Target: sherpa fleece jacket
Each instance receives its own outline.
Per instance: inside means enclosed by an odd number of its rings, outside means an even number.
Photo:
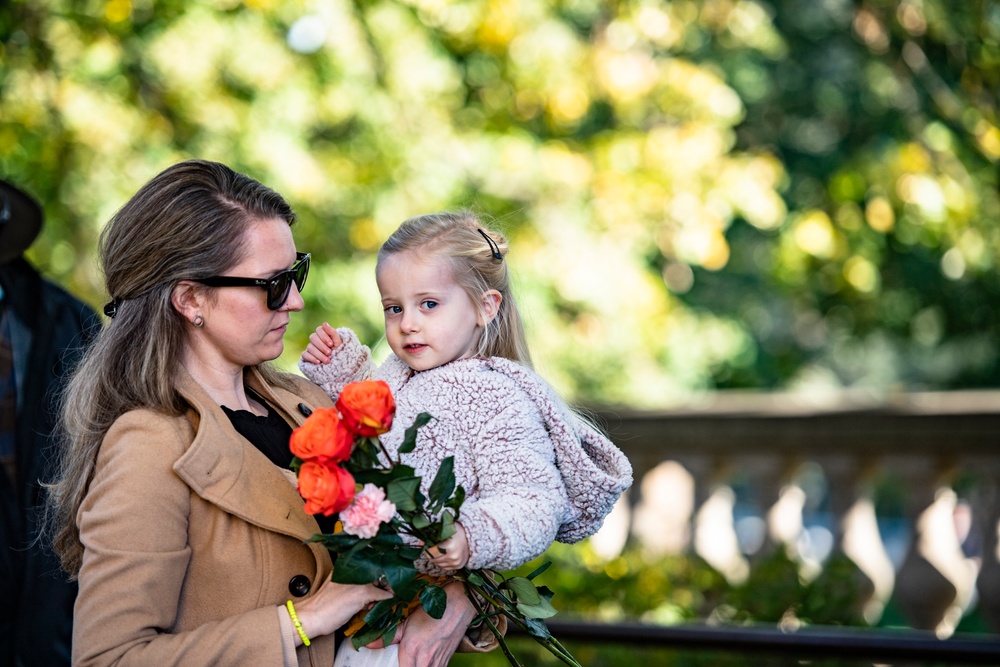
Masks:
[[[329,364],[316,365],[301,361],[300,370],[335,400],[346,383],[368,379],[385,380],[396,400],[396,414],[391,431],[381,437],[388,452],[396,459],[404,432],[422,411],[434,418],[419,430],[416,449],[401,458],[422,476],[425,495],[443,459],[453,455],[456,480],[467,491],[459,519],[467,534],[470,550],[469,568],[507,570],[523,564],[544,552],[553,541],[576,542],[597,532],[620,494],[632,484],[632,469],[626,457],[610,441],[570,411],[544,380],[525,366],[500,357],[460,359],[433,369],[415,372],[393,354],[377,368],[367,346],[361,345],[351,329],[339,328],[343,344],[334,351]]]

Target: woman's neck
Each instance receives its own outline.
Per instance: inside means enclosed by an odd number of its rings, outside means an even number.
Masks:
[[[195,380],[216,404],[235,410],[246,410],[259,415],[266,415],[266,409],[247,395],[244,383],[244,368],[216,361],[204,360],[189,353],[184,355],[181,363],[190,376]]]

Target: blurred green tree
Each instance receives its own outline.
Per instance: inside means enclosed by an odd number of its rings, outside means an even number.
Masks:
[[[575,400],[649,407],[682,401],[693,392],[722,387],[920,388],[997,385],[998,213],[1000,6],[991,0],[750,1],[746,0],[464,0],[298,1],[258,0],[13,0],[0,8],[0,173],[35,194],[45,205],[48,226],[29,254],[51,276],[97,306],[104,298],[93,257],[99,228],[138,186],[167,164],[192,156],[221,160],[283,192],[300,215],[297,243],[317,257],[303,315],[294,320],[283,363],[291,365],[313,327],[323,320],[354,327],[367,343],[380,340],[381,318],[372,272],[374,249],[404,217],[467,205],[495,219],[513,239],[513,263],[539,369]]]

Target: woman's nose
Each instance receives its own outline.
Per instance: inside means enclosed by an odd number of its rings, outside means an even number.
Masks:
[[[290,288],[289,293],[283,308],[290,311],[301,311],[304,307],[304,301],[298,289],[297,285],[293,282]]]

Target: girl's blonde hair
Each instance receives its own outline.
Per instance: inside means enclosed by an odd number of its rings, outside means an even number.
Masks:
[[[405,220],[379,249],[376,271],[388,257],[407,251],[416,250],[446,258],[451,262],[455,279],[476,306],[482,310],[482,295],[491,289],[499,292],[502,298],[497,314],[485,328],[479,342],[478,355],[503,357],[531,367],[532,363],[521,317],[512,292],[507,262],[504,258],[509,250],[507,240],[501,233],[488,229],[474,212],[462,211],[422,215]]]
[[[99,252],[107,290],[117,308],[110,323],[102,330],[75,371],[62,398],[61,420],[62,442],[59,476],[49,488],[46,530],[65,570],[74,578],[79,572],[83,551],[75,518],[91,483],[100,446],[112,423],[129,410],[144,408],[170,415],[180,415],[186,409],[174,386],[185,337],[184,320],[171,304],[171,292],[180,280],[224,274],[244,258],[246,231],[255,221],[281,219],[292,225],[295,214],[280,195],[254,180],[219,163],[191,159],[168,168],[146,183],[113,217],[100,235]],[[287,387],[289,382],[267,364],[257,367],[271,383]]]

